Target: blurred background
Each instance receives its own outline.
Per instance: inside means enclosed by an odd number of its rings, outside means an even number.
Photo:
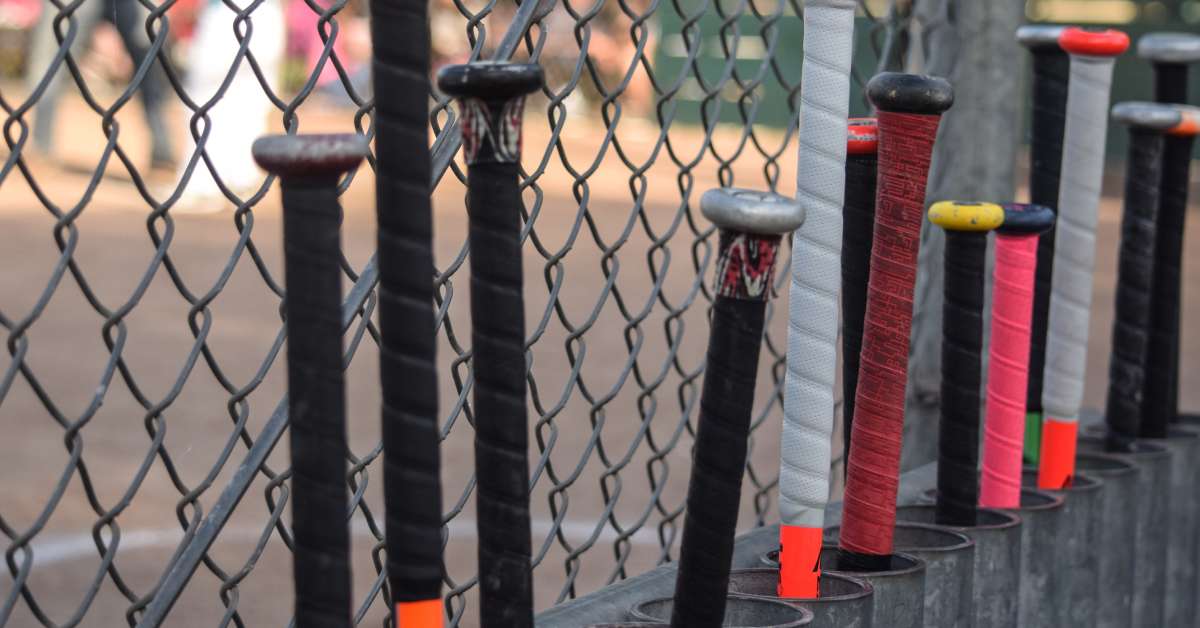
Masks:
[[[164,626],[285,625],[292,614],[283,369],[281,229],[277,185],[251,162],[249,142],[266,132],[372,132],[370,4],[362,0],[228,0],[0,0],[0,106],[4,111],[0,174],[0,321],[7,349],[0,353],[0,530],[6,565],[0,572],[0,626],[135,626],[154,601],[174,601]],[[430,21],[434,66],[509,55],[543,64],[548,86],[526,106],[524,151],[525,249],[536,602],[542,610],[676,557],[705,346],[716,237],[696,205],[703,191],[722,184],[795,193],[796,121],[803,34],[800,0],[545,0],[523,17],[511,0],[433,0]],[[1028,1],[864,0],[859,3],[850,114],[868,114],[861,87],[881,69],[921,71],[952,78],[958,102],[943,121],[928,198],[1026,199],[1027,55],[1011,37],[1021,21],[1104,24],[1130,33],[1200,29],[1200,1],[1062,0]],[[454,128],[454,106],[436,93],[431,100],[430,140],[439,176],[434,193],[446,531],[446,609],[453,625],[476,625],[472,430],[464,168],[442,141]],[[373,317],[374,177],[369,163],[342,182],[351,507],[358,623],[389,626],[382,566],[378,355]],[[906,433],[905,467],[931,460],[940,362],[940,242],[932,231],[923,242]],[[785,312],[779,297],[769,312],[740,528],[774,522]],[[1087,403],[1103,402],[1123,179],[1124,129],[1112,128],[1100,221]],[[1199,405],[1200,337],[1194,334],[1200,291],[1185,281],[1182,403]],[[1117,61],[1113,101],[1150,98],[1151,70],[1130,52]],[[192,580],[175,589],[167,574],[195,570]],[[1200,273],[1200,261],[1187,258],[1185,277]]]

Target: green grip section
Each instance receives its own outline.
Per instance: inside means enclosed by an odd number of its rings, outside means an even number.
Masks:
[[[1026,415],[1023,460],[1026,465],[1037,465],[1039,461],[1039,457],[1041,442],[1042,418],[1042,413],[1038,412],[1028,412]]]

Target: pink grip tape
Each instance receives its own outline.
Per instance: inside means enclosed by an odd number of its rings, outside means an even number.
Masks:
[[[1034,281],[1038,235],[998,235],[996,239],[991,335],[989,354],[985,433],[979,506],[997,508],[1017,508],[1020,504],[1023,444]]]

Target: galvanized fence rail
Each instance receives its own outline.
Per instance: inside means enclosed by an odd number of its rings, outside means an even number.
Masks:
[[[287,456],[273,450],[287,426],[286,401],[262,392],[278,374],[285,340],[277,306],[284,295],[278,262],[262,243],[278,241],[279,233],[255,228],[257,215],[273,204],[275,180],[260,175],[250,187],[233,185],[229,164],[210,152],[209,138],[226,118],[213,113],[239,81],[252,81],[270,103],[270,118],[287,132],[306,132],[307,113],[330,83],[348,105],[338,109],[345,125],[372,136],[371,93],[345,60],[343,22],[366,17],[356,0],[302,0],[319,47],[283,90],[257,41],[282,14],[276,0],[200,2],[197,10],[221,12],[235,47],[212,95],[189,92],[188,74],[173,49],[184,0],[49,0],[37,28],[50,42],[44,69],[31,68],[26,89],[8,82],[0,94],[7,154],[0,169],[0,191],[24,185],[50,220],[56,259],[25,306],[0,300],[8,357],[0,366],[0,417],[13,390],[31,391],[42,412],[19,419],[58,425],[66,463],[48,462],[35,472],[50,477],[52,490],[34,500],[0,495],[0,532],[5,536],[6,575],[0,576],[0,625],[86,626],[99,605],[118,605],[130,625],[248,625],[247,611],[265,601],[240,595],[246,581],[267,577],[284,600],[291,588],[288,571],[262,574],[264,556],[289,548]],[[435,41],[442,59],[529,58],[546,66],[549,84],[527,115],[527,127],[524,183],[526,269],[543,280],[528,282],[531,419],[534,441],[535,573],[543,608],[671,560],[678,546],[694,410],[699,396],[714,235],[695,204],[706,186],[724,184],[791,192],[793,184],[802,4],[799,0],[598,0],[584,3],[439,0],[433,5]],[[436,282],[441,376],[454,384],[442,400],[445,442],[470,443],[470,349],[463,324],[466,247],[462,228],[453,255],[439,255]],[[81,326],[97,326],[106,354],[97,380],[75,383],[91,392],[80,410],[56,400],[55,363],[36,355],[35,333],[56,296],[77,289],[89,306],[71,313]],[[355,570],[361,576],[356,621],[388,624],[378,492],[379,444],[350,450],[351,523],[356,531]],[[95,196],[116,170],[124,180],[123,203],[144,215],[144,231],[123,234],[121,244],[150,251],[146,266],[125,269],[137,279],[118,299],[79,258]],[[106,137],[74,202],[62,204],[37,140],[36,119],[60,99],[84,101],[73,115]],[[118,121],[153,91],[186,114],[193,144],[173,185],[155,185]],[[153,284],[165,280],[187,307],[188,352],[167,386],[146,386],[147,368],[126,357]],[[864,113],[860,87],[876,70],[902,68],[916,22],[910,1],[861,0],[852,112]],[[237,271],[249,267],[274,305],[256,313],[276,328],[247,378],[211,342],[227,322],[221,298]],[[473,622],[472,481],[469,468],[446,486],[447,612],[454,626]],[[228,256],[213,279],[198,281],[176,254],[189,188],[210,176],[227,225]],[[216,380],[229,417],[202,474],[183,472],[191,447],[166,437],[173,418],[201,378]],[[347,367],[376,359],[374,258],[357,268],[348,250],[342,266],[351,285],[343,305]],[[101,18],[145,45],[128,78],[103,84],[85,63],[88,39]],[[435,186],[461,200],[458,123],[447,99],[437,96],[430,115]],[[783,311],[771,309],[755,428],[769,430],[782,413]],[[774,438],[752,444],[743,528],[770,521],[777,470]],[[142,416],[101,438],[133,442],[140,455],[119,461],[84,449],[101,432],[89,426],[116,392],[133,397]],[[152,481],[171,486],[170,502],[157,495],[160,518],[179,533],[155,545],[125,521]],[[64,516],[87,541],[86,559],[67,564],[45,560]],[[192,583],[216,582],[217,595],[167,615]],[[82,590],[67,592],[42,575],[59,568],[88,576]],[[247,511],[247,493],[260,497],[251,526],[231,535],[230,521]],[[359,171],[342,182],[343,192],[371,189],[371,174]],[[361,426],[377,420],[377,401],[354,405]],[[580,275],[592,275],[585,296],[571,290]],[[439,201],[439,212],[462,214],[461,206]],[[549,212],[570,218],[543,229]],[[222,544],[242,544],[237,552],[214,552]],[[457,471],[470,463],[447,457]],[[7,258],[5,272],[22,272]]]

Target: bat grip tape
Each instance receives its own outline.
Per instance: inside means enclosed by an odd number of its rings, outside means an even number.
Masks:
[[[908,356],[917,256],[924,213],[924,192],[939,116],[880,111],[878,115],[879,133],[879,172],[875,223],[861,359],[839,549],[842,559],[880,564],[892,552],[904,412]]]
[[[946,231],[945,248],[941,400],[938,442],[937,498],[935,512],[937,524],[958,526],[975,526],[977,518],[978,486],[977,474],[980,420],[981,352],[983,325],[984,280],[987,239],[986,233]]]
[[[1122,219],[1108,392],[1105,412],[1108,425],[1108,447],[1110,451],[1125,451],[1138,436],[1162,437],[1166,435],[1166,416],[1143,417],[1141,408],[1144,391],[1146,362],[1149,345],[1150,300],[1153,283],[1155,256],[1155,220],[1158,209],[1164,140],[1163,135],[1132,128],[1127,166],[1124,213]]]
[[[1016,508],[1020,506],[1022,455],[1032,302],[1036,259],[1037,234],[998,234],[995,243],[995,260],[987,386],[986,419],[980,493],[980,504],[985,507]]]
[[[291,487],[292,531],[294,540],[295,622],[298,628],[342,628],[350,626],[351,606],[350,534],[347,519],[346,453],[347,449],[341,319],[340,217],[335,178],[284,180],[281,185],[284,210],[284,261],[287,292],[284,305],[288,338],[287,367],[292,472]]]
[[[723,617],[745,466],[756,379],[765,315],[765,301],[719,297],[714,300],[706,365],[687,501],[687,505],[671,624],[676,627],[719,625]]]
[[[375,43],[373,58],[376,92],[376,190],[379,284],[380,368],[388,583],[402,628],[430,628],[442,626],[441,591],[443,576],[442,545],[442,511],[438,417],[438,381],[435,366],[436,352],[432,210],[430,196],[431,167],[427,142],[430,52],[427,5],[419,2],[371,2],[371,26]]]
[[[854,401],[857,387],[866,303],[874,225],[877,167],[877,155],[847,155],[843,221],[843,231],[841,264],[843,377],[843,432],[844,460],[848,459],[853,421]]]
[[[1143,413],[1149,423],[1177,421],[1178,415],[1179,357],[1180,343],[1183,239],[1186,217],[1191,158],[1194,140],[1191,136],[1167,136],[1165,140],[1159,206],[1156,225],[1155,260],[1149,348]]]
[[[482,627],[532,627],[532,597],[526,385],[525,335],[520,241],[521,199],[517,184],[518,168],[516,163],[489,161],[471,164],[468,170],[468,198],[471,281],[472,355],[474,379],[475,461],[477,489],[477,514],[481,623]]]

